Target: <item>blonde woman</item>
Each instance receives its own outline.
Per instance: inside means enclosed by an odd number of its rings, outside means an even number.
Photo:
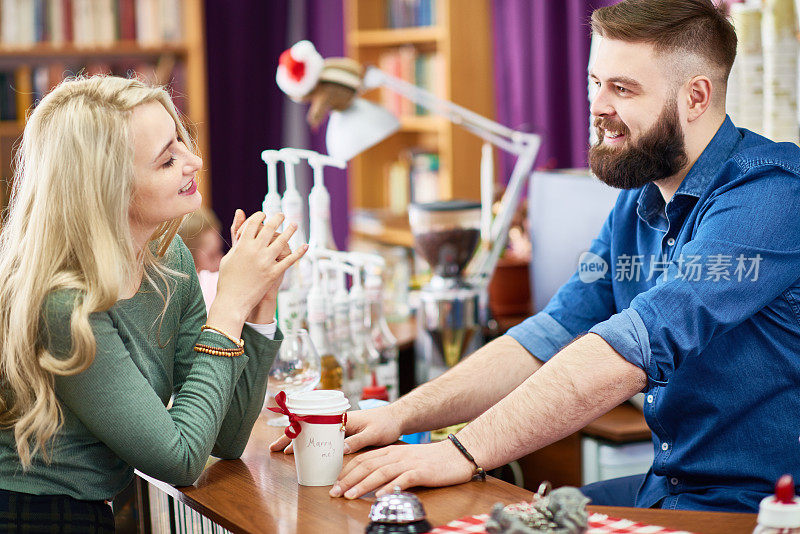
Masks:
[[[64,81],[41,101],[29,118],[18,155],[10,208],[0,236],[0,530],[49,531],[54,526],[73,532],[113,532],[113,518],[107,504],[133,477],[133,468],[178,486],[194,483],[210,454],[227,459],[240,456],[263,402],[268,372],[280,342],[274,326],[276,291],[286,269],[302,256],[306,247],[287,255],[284,248],[294,229],[274,237],[281,216],[267,222],[259,212],[246,219],[238,211],[232,231],[238,238],[221,263],[217,295],[207,315],[192,258],[176,231],[183,216],[201,207],[196,174],[202,165],[166,91],[135,81],[111,76]]]

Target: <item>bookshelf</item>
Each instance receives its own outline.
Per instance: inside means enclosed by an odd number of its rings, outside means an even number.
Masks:
[[[488,117],[494,117],[494,103],[490,7],[488,0],[345,0],[345,30],[347,54],[363,64],[376,66],[394,75],[426,87],[441,97]],[[418,151],[438,156],[438,175],[433,186],[429,180],[425,197],[418,200],[459,198],[477,200],[481,197],[479,177],[481,139],[440,117],[424,114],[412,104],[395,100],[399,99],[377,89],[364,96],[389,108],[400,117],[401,127],[399,132],[351,161],[349,173],[351,207],[354,212],[351,222],[351,232],[354,238],[390,245],[410,246],[412,242],[405,209],[400,210],[397,202],[398,190],[414,201],[411,176],[405,185],[389,178],[392,165]],[[430,58],[433,70],[421,84],[413,77],[428,65],[420,66],[420,57]],[[401,66],[392,73],[393,64],[386,56],[399,54]],[[414,57],[413,67],[403,67],[403,55]],[[399,13],[398,9],[417,10],[417,14]],[[427,10],[428,14],[420,15],[418,10]],[[412,172],[415,164],[409,163]]]
[[[12,176],[12,158],[25,124],[26,115],[38,99],[67,75],[111,73],[118,75],[137,75],[151,82],[170,86],[177,106],[187,118],[208,169],[208,119],[203,0],[3,0],[0,4],[0,146],[0,207],[6,207]],[[206,204],[210,202],[210,181],[206,170],[198,185]]]

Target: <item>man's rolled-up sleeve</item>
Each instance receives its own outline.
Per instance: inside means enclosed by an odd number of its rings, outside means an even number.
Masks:
[[[507,334],[518,342],[535,357],[543,362],[547,361],[577,336],[586,332],[597,323],[606,319],[615,311],[610,270],[610,247],[613,210],[603,225],[597,238],[593,240],[588,251],[581,256],[577,270],[572,276],[557,292],[542,311],[509,330]]]
[[[759,169],[730,184],[705,203],[693,236],[674,257],[653,288],[636,296],[628,308],[591,328],[590,332],[599,335],[625,359],[644,370],[651,382],[665,384],[682,360],[699,356],[713,339],[752,317],[796,284],[800,274],[800,229],[794,211],[786,207],[796,205],[800,196],[800,178],[780,169],[770,167]]]
[[[518,342],[531,354],[543,362],[548,360],[574,338],[565,328],[547,313],[543,311],[529,318],[522,323],[510,329],[507,333]]]

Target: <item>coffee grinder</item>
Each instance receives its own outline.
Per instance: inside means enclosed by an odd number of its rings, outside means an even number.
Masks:
[[[480,239],[481,203],[459,200],[410,204],[409,219],[416,250],[429,263],[433,278],[420,290],[420,305],[417,318],[418,330],[416,353],[416,383],[422,383],[439,375],[459,362],[465,354],[477,347],[480,342],[479,336],[480,290],[467,282],[463,276],[464,268],[472,258]]]

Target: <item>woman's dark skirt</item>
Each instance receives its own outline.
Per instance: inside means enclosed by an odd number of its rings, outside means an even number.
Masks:
[[[4,490],[0,489],[0,533],[11,532],[23,534],[92,534],[96,533],[111,534],[115,532],[114,519],[110,506],[103,501],[83,501],[61,495],[35,495]]]

